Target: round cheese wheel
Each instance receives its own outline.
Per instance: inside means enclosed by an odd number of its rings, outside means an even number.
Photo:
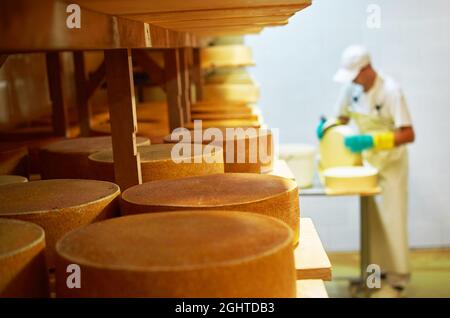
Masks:
[[[40,227],[32,223],[5,219],[0,219],[0,298],[13,297],[49,297],[48,279],[45,255],[45,239],[44,230]]]
[[[250,47],[243,45],[236,44],[238,45],[224,45],[205,47],[200,50],[201,60],[201,67],[204,68],[229,67],[250,66],[255,64],[252,57],[252,51]]]
[[[211,210],[231,210],[252,212],[275,217],[287,223],[295,233],[295,245],[298,241],[300,208],[299,207],[298,188],[294,181],[277,176],[241,173],[219,174],[170,180],[153,181],[132,187],[122,193],[122,214],[129,214],[183,210],[196,210],[200,209]]]
[[[28,151],[27,147],[19,144],[6,142],[0,142],[0,175],[16,174],[26,176],[28,175]]]
[[[88,156],[96,152],[112,149],[112,139],[109,137],[91,137],[68,139],[50,144],[42,148],[40,153],[41,173],[42,179],[85,179],[89,178],[88,161]],[[150,139],[143,137],[137,137],[136,142],[137,146],[150,144]]]
[[[191,212],[157,213],[117,218],[90,225],[67,234],[57,244],[56,297],[141,297],[188,298],[207,297],[218,298],[241,297],[296,297],[296,281],[292,242],[292,232],[284,223],[272,218],[250,213],[230,212],[189,211]],[[82,288],[69,289],[66,284],[67,276],[66,268],[70,264],[78,264],[80,268]]]
[[[223,153],[222,149],[214,149],[214,152],[207,152],[203,145],[199,145],[199,149],[190,144],[184,144],[182,151],[177,151],[182,147],[172,144],[162,144],[137,147],[140,155],[142,181],[146,182],[155,180],[176,178],[220,173],[224,173],[223,157]],[[94,179],[114,182],[114,169],[113,154],[111,150],[95,153],[89,157],[90,177]]]
[[[16,183],[23,183],[28,181],[28,179],[22,176],[10,175],[0,175],[0,185],[6,185]]]
[[[260,95],[259,86],[252,84],[209,84],[203,86],[203,97],[205,100],[216,101],[239,101],[252,103],[256,103],[259,99]]]
[[[344,143],[345,137],[354,134],[353,130],[349,126],[343,125],[333,127],[327,130],[320,142],[320,168],[323,170],[334,167],[353,166],[362,165],[362,158],[360,154],[353,153],[347,149]]]
[[[378,170],[371,167],[339,167],[337,168],[331,168],[324,171],[325,184],[328,189],[339,192],[357,192],[374,191],[378,186]]]
[[[273,139],[271,131],[267,129],[258,129],[250,127],[239,127],[233,131],[226,128],[219,128],[215,127],[206,132],[205,121],[201,124],[204,129],[174,131],[171,135],[165,137],[164,141],[168,143],[177,143],[181,142],[194,143],[199,143],[221,147],[223,149],[225,168],[225,172],[262,173],[271,170],[274,158],[273,147]]]
[[[48,180],[36,181],[19,184],[11,184],[7,186],[0,186],[0,218],[11,218],[36,223],[44,228],[48,247],[47,254],[49,267],[54,267],[54,247],[57,240],[65,233],[78,227],[118,215],[119,209],[119,197],[120,191],[117,185],[109,182],[90,180],[57,179],[59,180]]]

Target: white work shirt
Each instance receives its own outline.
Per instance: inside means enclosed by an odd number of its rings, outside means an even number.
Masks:
[[[373,86],[368,92],[364,92],[361,86],[353,83],[346,85],[343,89],[339,98],[337,106],[337,116],[350,117],[352,112],[374,116],[386,120],[393,129],[412,126],[412,120],[408,109],[406,100],[399,84],[394,80],[388,76],[378,74]]]

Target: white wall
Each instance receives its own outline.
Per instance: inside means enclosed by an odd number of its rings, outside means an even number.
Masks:
[[[261,86],[262,95],[260,103],[266,122],[272,127],[280,128],[280,142],[304,142],[317,144],[315,137],[315,128],[320,115],[331,113],[340,87],[330,80],[338,66],[341,52],[348,44],[363,43],[372,51],[375,66],[396,78],[403,86],[412,114],[417,137],[415,144],[410,147],[410,228],[411,247],[450,246],[450,149],[449,145],[450,111],[450,0],[444,0],[315,0],[310,8],[295,15],[287,26],[267,29],[259,35],[246,37],[246,43],[252,47],[257,66],[250,70]],[[302,215],[312,217],[315,221],[324,243],[329,250],[353,250],[359,247],[359,225],[358,202],[356,198],[315,199],[303,198],[301,202]],[[368,4],[378,4],[381,8],[381,29],[369,29],[366,24]]]

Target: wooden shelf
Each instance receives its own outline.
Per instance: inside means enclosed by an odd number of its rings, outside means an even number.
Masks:
[[[282,160],[276,159],[273,165],[273,169],[269,174],[271,175],[278,176],[293,180],[295,181],[295,177],[288,165],[284,160]]]
[[[297,281],[297,298],[329,298],[324,282],[321,280],[301,280]]]
[[[332,279],[332,269],[331,264],[320,239],[311,219],[307,218],[301,218],[300,223],[300,237],[299,244],[294,253],[298,280],[311,279],[318,279],[328,281]]]

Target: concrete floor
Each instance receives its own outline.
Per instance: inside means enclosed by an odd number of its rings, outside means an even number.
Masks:
[[[405,297],[450,297],[450,249],[427,249],[425,250],[411,250],[411,256],[412,272],[411,281],[404,294]],[[342,298],[351,297],[349,290],[349,279],[356,278],[359,276],[359,252],[351,252],[349,253],[330,253],[328,254],[333,267],[333,281],[325,283],[329,297],[338,297]]]

